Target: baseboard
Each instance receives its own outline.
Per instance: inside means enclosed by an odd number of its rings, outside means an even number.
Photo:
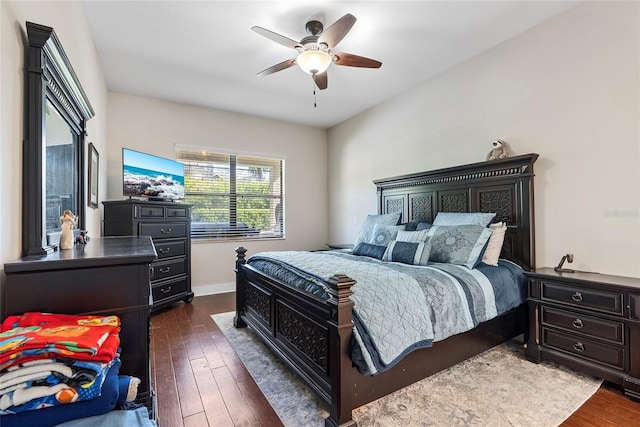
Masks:
[[[233,292],[235,292],[235,281],[230,283],[224,283],[212,284],[204,285],[192,286],[192,292],[194,292],[195,296],[200,296]]]

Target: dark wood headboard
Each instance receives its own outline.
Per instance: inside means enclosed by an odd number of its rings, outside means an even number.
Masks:
[[[401,222],[420,221],[432,223],[438,212],[497,212],[494,222],[505,221],[508,227],[501,256],[518,264],[526,270],[535,269],[534,173],[533,166],[539,154],[533,153],[494,161],[488,161],[383,179],[375,180],[378,196],[378,212],[382,214],[401,211]]]

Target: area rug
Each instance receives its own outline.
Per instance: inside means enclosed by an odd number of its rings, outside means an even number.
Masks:
[[[601,384],[600,380],[552,363],[531,364],[524,356],[522,346],[515,340],[493,348],[477,356],[355,410],[353,416],[360,426],[493,426],[558,426],[596,392]],[[250,328],[236,329],[233,325],[233,312],[211,315],[278,415],[286,426],[324,426],[324,419],[328,414],[326,407],[259,339]]]

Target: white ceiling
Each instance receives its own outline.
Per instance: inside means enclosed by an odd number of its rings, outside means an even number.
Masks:
[[[95,1],[84,0],[83,4],[109,90],[194,105],[242,113],[323,128],[331,127],[468,59],[507,40],[576,5],[576,1],[234,1]],[[317,107],[314,109],[313,80],[296,66],[265,77],[257,77],[256,73],[279,62],[295,57],[295,51],[256,34],[250,28],[257,25],[295,40],[305,37],[305,23],[312,19],[322,21],[326,28],[346,13],[352,13],[358,20],[335,50],[372,58],[383,62],[381,69],[366,69],[331,65],[328,71],[328,89],[316,92]]]

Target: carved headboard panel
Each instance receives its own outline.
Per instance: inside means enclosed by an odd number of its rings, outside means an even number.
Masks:
[[[477,163],[383,179],[374,181],[377,187],[379,213],[402,212],[401,222],[418,221],[432,222],[438,212],[497,212],[495,222],[502,221],[507,223],[508,228],[503,247],[501,257],[515,262],[527,270],[535,268],[534,185],[534,173],[533,166],[539,154],[528,154],[500,160]]]

